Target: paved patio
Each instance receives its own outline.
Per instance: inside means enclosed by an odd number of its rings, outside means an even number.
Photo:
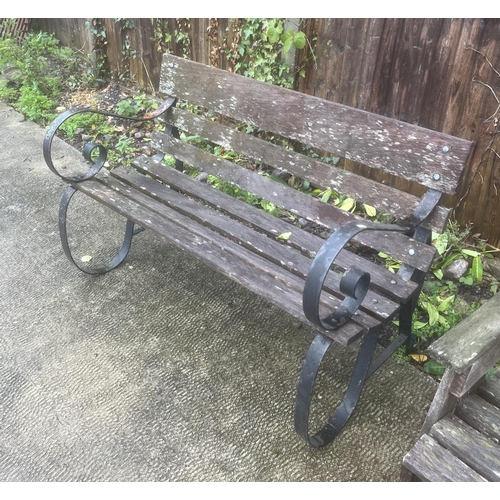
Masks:
[[[6,481],[398,481],[402,458],[415,442],[437,384],[409,364],[399,365],[392,359],[369,380],[353,419],[333,444],[321,450],[309,449],[296,435],[293,426],[295,389],[301,365],[314,331],[147,231],[138,235],[124,264],[106,276],[92,277],[78,271],[63,255],[57,227],[57,208],[65,185],[47,169],[42,157],[43,128],[26,121],[9,107],[0,103],[0,267],[0,479]],[[73,230],[75,251],[99,257],[121,241],[124,221],[77,194],[69,215],[68,230]],[[353,360],[353,348],[329,352],[320,377],[316,399],[318,423],[339,401]],[[61,155],[73,162],[82,162],[79,153],[61,143]]]

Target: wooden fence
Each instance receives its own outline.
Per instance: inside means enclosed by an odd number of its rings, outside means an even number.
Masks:
[[[301,19],[301,29],[306,33],[309,44],[296,57],[305,71],[305,77],[297,77],[296,90],[472,140],[476,143],[458,197],[447,197],[446,203],[455,208],[455,218],[462,225],[473,224],[473,232],[478,233],[492,245],[500,246],[500,197],[498,191],[500,184],[500,26],[500,19]],[[96,46],[114,74],[131,76],[138,84],[154,89],[158,88],[161,53],[166,51],[225,69],[233,69],[225,51],[236,43],[241,19],[104,19],[96,20],[74,19],[37,19],[36,24],[43,30],[54,33],[64,44],[79,50],[89,52]],[[422,194],[415,186],[380,174],[381,180],[417,194]],[[371,175],[360,165],[346,164],[345,168]],[[99,35],[100,30],[106,33],[105,38]]]
[[[23,18],[0,18],[0,39],[10,38],[14,38],[18,40],[22,40],[30,30],[31,19]]]

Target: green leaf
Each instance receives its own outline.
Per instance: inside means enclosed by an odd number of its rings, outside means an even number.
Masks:
[[[275,27],[269,27],[267,31],[267,36],[270,43],[276,43],[280,38],[278,31]]]
[[[332,191],[330,190],[326,190],[322,196],[321,201],[327,203],[332,195]]]
[[[441,269],[437,269],[432,271],[436,278],[440,280],[442,279],[444,275],[442,270]]]
[[[284,44],[283,48],[285,56],[287,55],[292,45],[293,41],[293,40],[291,37],[284,42]]]
[[[432,243],[435,247],[436,248],[439,255],[442,255],[446,250],[448,245],[449,237],[447,233],[440,234],[438,233],[433,232],[432,235]]]
[[[472,263],[472,277],[477,283],[481,283],[483,279],[483,267],[482,262],[480,257],[478,256],[479,257],[474,257]]]
[[[90,262],[92,260],[92,256],[88,255],[84,255],[86,256],[82,256],[80,260],[83,262]]]
[[[475,258],[480,256],[480,253],[476,251],[465,249],[463,249],[462,252],[464,254]]]
[[[454,302],[455,298],[455,295],[452,295],[446,298],[447,299],[442,300],[437,308],[437,311],[442,312],[446,311],[450,305]],[[440,300],[439,297],[438,300]]]
[[[285,31],[281,36],[281,40],[284,45],[288,40],[293,40],[293,35],[294,37],[293,31],[289,29],[290,30]]]
[[[293,45],[298,49],[302,49],[305,47],[306,43],[306,38],[304,33],[300,31],[293,36]]]
[[[363,204],[363,206],[368,216],[373,217],[375,217],[377,213],[375,208],[369,205],[365,204]]]
[[[280,234],[278,237],[278,239],[285,240],[285,241],[289,239],[292,234],[291,232],[287,232]]]
[[[473,285],[473,280],[472,276],[468,276],[466,277],[461,277],[459,281],[462,283],[466,284],[464,285],[469,285],[469,286]]]
[[[419,330],[426,326],[429,323],[426,323],[418,321],[414,321],[412,325],[413,329],[415,330]]]
[[[353,209],[355,206],[355,200],[351,198],[347,198],[337,207],[345,211],[349,211]]]
[[[441,376],[443,375],[446,369],[447,368],[436,361],[432,360],[429,361],[423,365],[423,370],[430,375]]]
[[[438,322],[439,318],[439,313],[435,306],[428,302],[427,302],[423,304],[423,306],[427,311],[429,315],[429,326],[433,326],[434,325]]]
[[[493,293],[496,293],[498,290],[498,285],[497,283],[493,283],[490,287],[490,291]]]

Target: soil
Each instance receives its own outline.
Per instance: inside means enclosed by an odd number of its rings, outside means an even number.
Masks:
[[[101,89],[88,89],[73,91],[69,91],[60,98],[57,112],[60,113],[68,109],[84,107],[117,114],[116,106],[119,102],[140,94],[138,89],[125,87],[116,82],[110,82],[107,86]],[[108,122],[113,125],[117,133],[108,137],[111,151],[119,136],[126,135],[130,144],[136,150],[115,161],[118,165],[124,159],[130,159],[139,154],[144,154],[151,156],[155,153],[148,144],[153,124],[150,122],[135,122],[130,120],[107,117]],[[63,138],[77,149],[81,149],[84,142],[88,140],[84,133],[75,134],[74,140]]]

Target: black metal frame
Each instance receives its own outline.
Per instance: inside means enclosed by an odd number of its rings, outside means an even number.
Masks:
[[[374,359],[374,354],[380,332],[381,324],[370,330],[363,337],[347,389],[341,403],[327,423],[316,433],[309,435],[309,418],[313,389],[321,363],[333,340],[320,332],[314,338],[304,361],[298,381],[295,411],[295,429],[303,440],[315,448],[328,444],[340,433],[350,418],[360,398],[365,381],[403,344],[410,349],[412,342],[412,318],[425,277],[425,273],[407,265],[402,265],[398,273],[403,279],[415,281],[419,286],[408,303],[401,305],[399,336]],[[430,216],[440,200],[441,192],[429,189],[411,215],[399,225],[385,225],[364,221],[353,221],[338,229],[324,244],[313,261],[305,283],[303,298],[304,313],[309,321],[321,330],[335,330],[348,321],[361,305],[369,288],[370,280],[369,274],[354,268],[347,270],[340,283],[340,291],[346,296],[341,305],[326,318],[320,318],[319,306],[323,283],[332,264],[343,247],[357,234],[363,231],[394,231],[408,233],[414,231],[413,238],[418,241],[429,243],[431,232],[420,224]],[[83,151],[84,158],[93,164],[88,171],[76,177],[67,177],[58,172],[51,159],[52,141],[59,127],[72,116],[79,113],[95,113],[107,116],[138,121],[150,120],[160,116],[174,105],[176,98],[169,97],[156,111],[140,118],[127,117],[85,108],[80,108],[67,111],[54,120],[47,131],[43,145],[44,159],[50,170],[69,184],[61,200],[59,212],[59,228],[62,245],[67,258],[80,270],[89,274],[103,274],[113,269],[123,262],[130,248],[133,236],[144,229],[134,230],[134,223],[127,219],[123,244],[117,254],[106,266],[96,269],[80,267],[73,259],[67,237],[66,221],[68,206],[77,189],[77,184],[93,177],[102,169],[107,157],[107,149],[99,144],[87,143]],[[166,132],[178,138],[178,130],[170,125]],[[176,160],[176,169],[182,170],[182,161]],[[95,149],[99,152],[97,159],[91,157]]]
[[[77,114],[90,113],[135,121],[145,121],[154,119],[166,112],[174,105],[176,99],[170,96],[154,111],[142,117],[129,117],[87,108],[77,108],[66,111],[57,117],[50,125],[45,136],[43,144],[43,154],[46,164],[53,173],[68,183],[76,185],[95,176],[103,167],[107,158],[107,150],[103,145],[89,142],[83,148],[83,157],[93,165],[86,172],[78,176],[68,177],[57,171],[52,161],[51,153],[53,140],[58,130],[65,121]],[[96,268],[80,267],[73,258],[68,241],[66,225],[68,206],[77,189],[70,184],[61,198],[58,223],[61,241],[64,252],[70,262],[83,272],[94,275],[103,274],[112,270],[122,263],[130,249],[133,236],[143,231],[140,227],[134,230],[134,222],[127,219],[123,244],[115,257],[104,267]],[[97,158],[92,158],[92,153],[97,149],[99,154]]]
[[[412,318],[425,277],[425,273],[404,263],[398,272],[402,278],[416,282],[419,286],[408,303],[402,305],[400,309],[399,336],[375,358],[373,358],[381,325],[370,330],[363,336],[348,386],[342,400],[333,415],[321,429],[313,434],[309,433],[309,417],[313,390],[321,362],[333,341],[320,331],[313,340],[305,359],[300,373],[297,389],[294,421],[296,432],[307,443],[315,448],[329,444],[342,430],[350,418],[361,396],[364,383],[398,348],[404,345],[410,350],[412,343]],[[440,191],[429,189],[410,217],[402,221],[401,225],[386,225],[354,221],[343,226],[333,233],[324,244],[314,259],[307,277],[303,295],[303,304],[304,312],[308,320],[320,329],[330,331],[335,330],[351,318],[361,304],[368,290],[370,279],[369,274],[355,269],[348,270],[341,279],[340,289],[346,296],[340,307],[326,318],[320,318],[319,305],[322,286],[330,267],[341,250],[354,236],[362,231],[397,231],[407,233],[413,232],[413,238],[420,242],[429,243],[431,232],[420,224],[432,214],[442,195]]]

